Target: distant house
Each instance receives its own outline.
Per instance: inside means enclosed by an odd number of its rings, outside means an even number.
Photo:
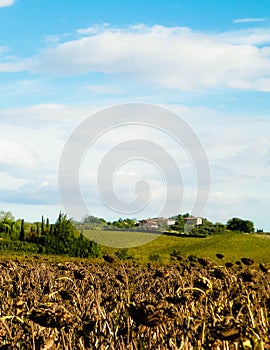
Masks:
[[[147,222],[145,223],[140,225],[141,228],[148,230],[158,230],[159,227],[157,223]]]
[[[184,224],[185,224],[184,228],[184,232],[186,233],[190,232],[193,228],[197,226],[202,225],[202,218],[200,217],[196,217],[190,216],[192,217],[188,217],[184,218]]]
[[[139,223],[139,227],[144,229],[151,230],[159,230],[166,229],[168,225],[168,219],[161,217],[159,218],[152,218],[141,220]]]
[[[159,228],[158,221],[157,223],[156,219],[144,219],[139,222],[139,227],[147,230],[157,230]]]
[[[176,220],[174,219],[167,219],[167,226],[170,226],[175,224]]]
[[[200,217],[195,217],[191,216],[193,217],[188,217],[184,218],[184,222],[185,224],[197,226],[202,224],[202,218]]]
[[[165,230],[172,225],[174,225],[176,221],[175,219],[171,219],[160,217],[156,218],[152,218],[146,219],[139,221],[139,226],[141,229],[154,230],[161,230],[159,231]]]

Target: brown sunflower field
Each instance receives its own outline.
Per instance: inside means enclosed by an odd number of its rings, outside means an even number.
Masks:
[[[223,263],[222,255],[218,253],[219,263],[203,258],[182,258],[178,256],[167,266],[156,265],[153,263],[143,266],[134,261],[124,262],[111,255],[104,256],[104,262],[75,261],[67,262],[50,262],[43,258],[25,260],[13,259],[0,262],[0,349],[114,349],[266,349],[270,349],[270,269],[264,264],[255,264],[251,258],[244,258],[236,263]]]

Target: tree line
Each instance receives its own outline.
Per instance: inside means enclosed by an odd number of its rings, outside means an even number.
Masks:
[[[230,231],[234,232],[253,233],[255,232],[254,224],[252,221],[239,218],[235,217],[228,220],[226,224],[218,222],[214,223],[209,220],[205,218],[202,218],[202,225],[197,225],[185,224],[185,219],[193,217],[188,213],[180,214],[170,218],[175,220],[174,224],[168,227],[165,225],[160,228],[167,232],[186,233],[193,236],[205,236],[215,234],[221,234]],[[98,218],[93,216],[85,216],[80,224],[78,222],[78,226],[83,228],[96,229],[100,228],[104,229],[109,228],[115,229],[134,229],[138,229],[139,223],[134,219],[126,218],[124,219],[120,218],[116,221],[110,222],[111,221],[106,222],[106,220],[102,218]],[[257,232],[263,232],[262,228],[261,230],[257,230]],[[86,225],[90,224],[91,227]]]
[[[5,250],[18,251],[18,250],[38,253],[63,255],[86,258],[89,257],[96,257],[100,256],[101,252],[100,246],[96,242],[88,240],[83,234],[77,231],[74,226],[71,219],[67,218],[67,216],[60,212],[58,218],[54,224],[50,224],[49,219],[45,219],[42,215],[41,222],[28,223],[23,219],[15,220],[11,212],[0,211],[0,249]]]
[[[51,224],[48,218],[41,217],[41,221],[32,223],[27,222],[23,219],[16,220],[10,211],[0,211],[0,250],[15,251],[22,251],[38,253],[63,255],[86,258],[89,257],[97,257],[101,255],[101,248],[96,242],[88,240],[82,233],[85,225],[95,225],[94,227],[100,227],[104,228],[104,224],[108,227],[114,227],[120,229],[126,229],[137,228],[138,224],[135,219],[122,219],[112,222],[107,222],[103,219],[92,216],[88,216],[84,217],[81,225],[76,225],[77,228],[82,229],[80,233],[74,226],[74,222],[65,215],[61,211],[55,223]],[[226,224],[218,223],[213,223],[203,217],[201,225],[197,225],[189,226],[188,233],[193,236],[203,237],[214,234],[221,234],[230,231],[235,232],[254,233],[255,231],[253,222],[235,217],[228,220]],[[180,214],[174,217],[176,223],[168,228],[169,233],[178,234],[186,233],[185,219],[192,216],[187,213],[185,215]]]
[[[189,233],[193,235],[204,236],[215,234],[219,234],[224,233],[227,231],[247,233],[255,233],[254,222],[235,217],[228,220],[226,224],[218,223],[220,222],[214,223],[210,221],[205,218],[202,219],[202,224],[196,226],[190,227]],[[175,225],[170,226],[170,230],[176,231],[180,233],[184,232],[187,227],[185,224],[185,218],[189,217],[189,214],[185,214],[183,215],[179,214],[176,218]]]

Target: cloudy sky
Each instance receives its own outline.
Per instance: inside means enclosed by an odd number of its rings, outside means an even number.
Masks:
[[[234,215],[254,221],[256,227],[269,231],[270,171],[270,2],[265,0],[211,1],[170,0],[166,1],[80,0],[0,0],[0,172],[0,209],[12,211],[17,218],[22,217],[28,220],[38,220],[42,214],[54,220],[60,210],[66,209],[59,196],[59,163],[69,137],[84,121],[95,113],[115,105],[130,103],[152,104],[164,107],[178,115],[190,126],[199,139],[208,158],[211,176],[209,198],[203,214],[211,220],[225,222]],[[138,139],[153,142],[170,154],[179,167],[183,181],[180,211],[191,212],[198,185],[196,178],[198,171],[184,149],[172,140],[166,130],[135,123],[103,131],[85,153],[79,170],[81,194],[91,214],[111,219],[126,217],[125,213],[115,211],[102,200],[98,186],[99,166],[106,155],[121,143]],[[133,159],[136,146],[131,142],[125,152],[125,158],[113,174],[109,163],[106,168],[113,177],[115,192],[121,200],[128,202],[134,200],[136,183],[142,179],[151,186],[151,198],[138,212],[129,214],[134,217],[157,216],[166,197],[166,186],[178,190],[179,184],[170,182],[161,166],[142,159]],[[93,125],[93,129],[103,127],[102,115]],[[174,124],[175,130],[181,126]]]

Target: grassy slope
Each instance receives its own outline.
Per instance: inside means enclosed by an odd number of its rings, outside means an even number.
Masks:
[[[211,236],[204,238],[181,238],[162,235],[149,243],[128,249],[129,254],[143,262],[148,261],[150,254],[157,254],[161,257],[163,261],[169,261],[170,253],[174,250],[180,251],[183,256],[194,255],[201,257],[205,257],[216,260],[215,253],[222,253],[225,257],[226,261],[235,261],[247,256],[252,258],[257,262],[261,262],[270,263],[270,236],[258,235],[256,234],[250,235],[235,233],[225,233],[227,234]],[[106,253],[113,253],[118,249],[114,248],[104,247],[103,250]],[[117,235],[120,242],[120,235],[124,236],[127,239],[125,235],[129,235],[131,233],[126,233],[110,232],[111,235]]]
[[[142,244],[144,244],[156,239],[157,235],[153,234],[140,232],[124,231],[123,232],[119,231],[91,230],[84,230],[83,233],[86,237],[97,242],[102,245],[118,248],[131,247],[136,247]]]
[[[102,247],[103,254],[110,253],[114,253],[122,247],[133,245],[133,247],[128,249],[128,254],[131,255],[139,261],[145,263],[149,261],[149,255],[154,254],[158,254],[163,262],[170,262],[170,254],[175,250],[180,251],[182,256],[195,255],[198,257],[205,257],[217,261],[216,253],[222,253],[225,257],[224,261],[229,261],[233,262],[244,257],[252,257],[257,263],[262,262],[270,264],[270,236],[253,234],[251,235],[231,233],[227,233],[222,235],[210,236],[206,238],[193,238],[175,237],[162,235],[155,239],[156,236],[152,234],[142,233],[104,231],[96,230],[87,235],[91,240],[101,236],[106,245]],[[36,254],[24,253],[7,252],[1,251],[0,256],[3,259],[13,259],[17,257],[30,259]],[[77,260],[75,258],[56,256],[42,256],[50,261]],[[141,243],[149,242],[145,244]]]

